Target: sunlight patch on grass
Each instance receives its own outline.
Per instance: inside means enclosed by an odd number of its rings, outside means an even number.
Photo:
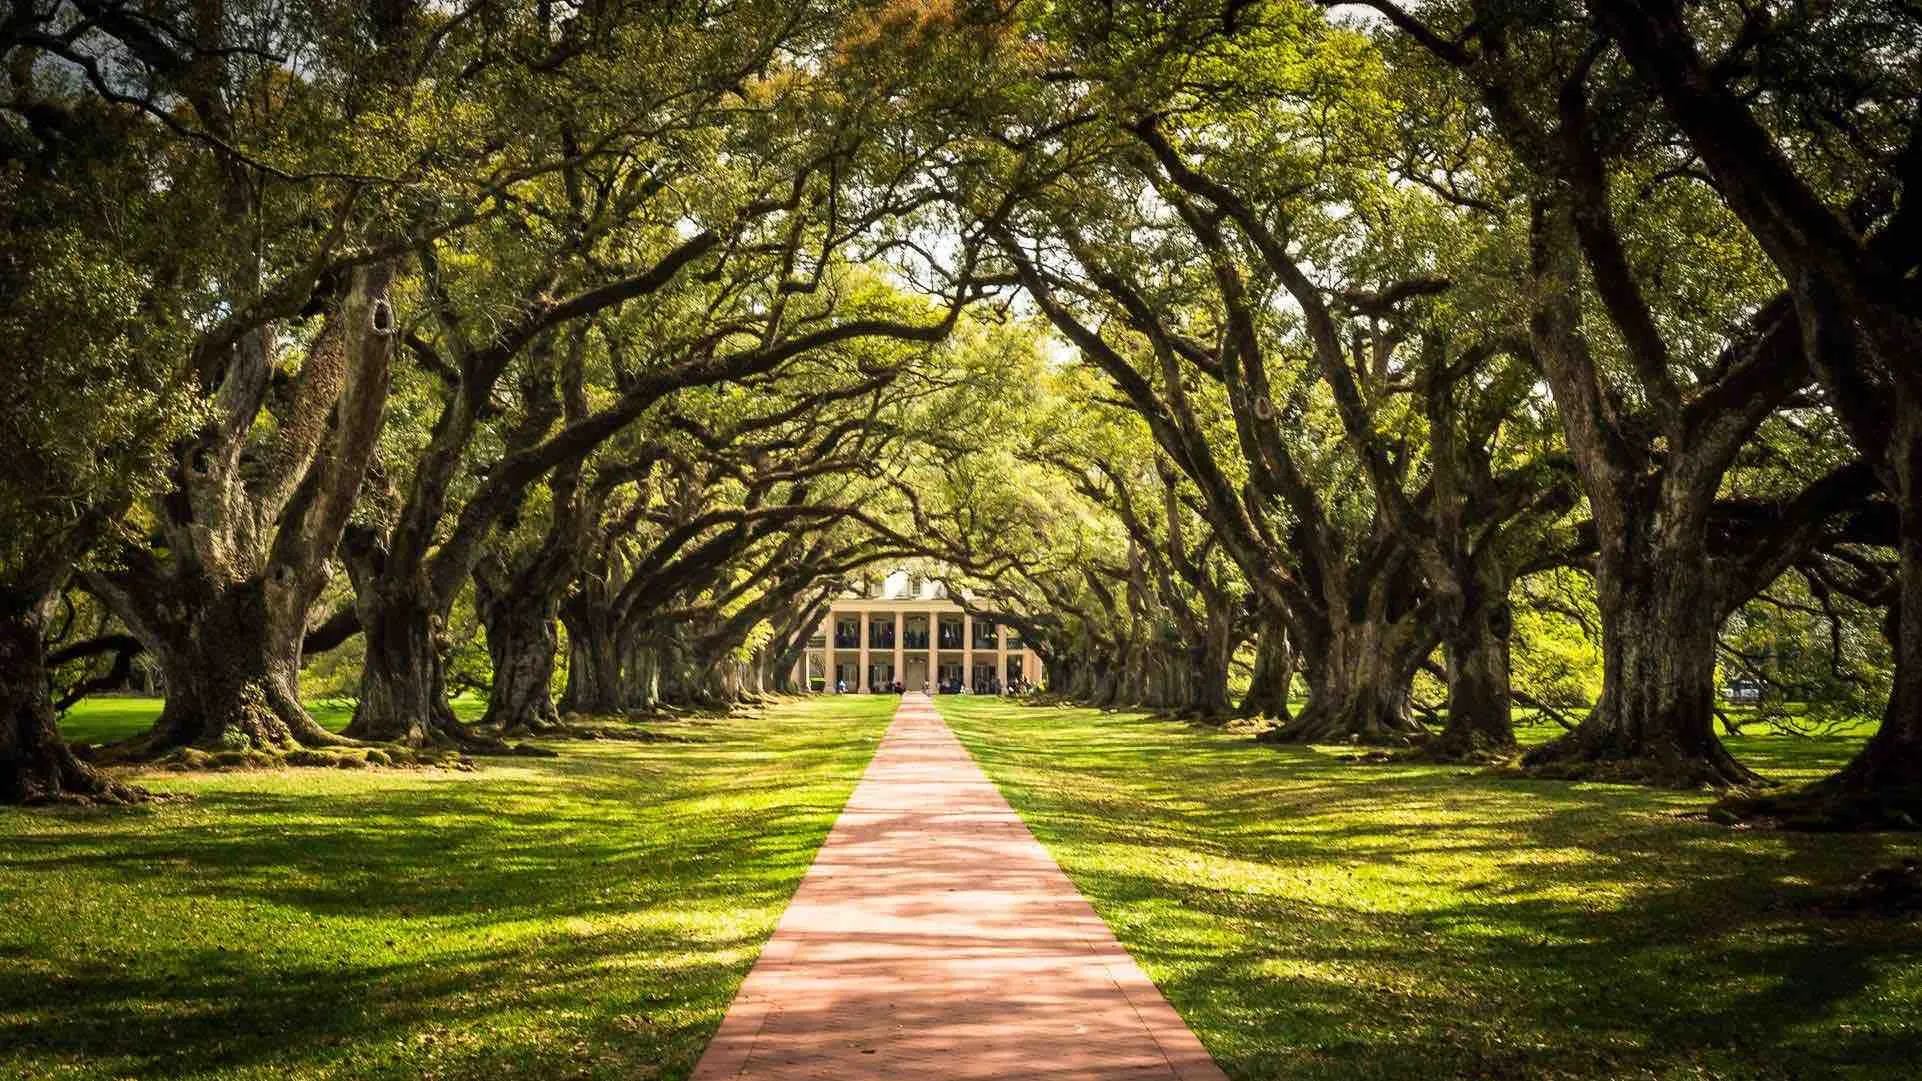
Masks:
[[[1823,836],[1736,831],[1676,816],[1708,805],[1709,796],[1612,785],[1533,781],[1458,767],[1341,763],[1345,748],[1274,748],[1207,728],[1122,714],[1022,706],[984,698],[942,698],[940,707],[979,763],[1235,1079],[1445,1078],[1912,1078],[1922,1030],[1922,927],[1912,922],[1822,919],[1808,910],[1867,870],[1922,853],[1922,841],[1897,835]],[[1848,759],[1857,741],[1780,735],[1753,730],[1728,742],[1740,757],[1784,780],[1817,777]]]
[[[141,783],[194,798],[142,809],[0,811],[0,1077],[95,1078],[676,1078],[690,1069],[876,747],[894,702],[845,697],[782,707],[763,718],[668,722],[689,743],[563,742],[557,759],[484,760],[480,773],[407,770],[146,774]]]

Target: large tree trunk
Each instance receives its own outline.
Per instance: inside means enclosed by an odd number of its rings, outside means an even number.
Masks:
[[[275,751],[349,743],[318,725],[300,704],[298,682],[307,617],[329,578],[329,568],[377,445],[388,392],[394,328],[387,294],[395,265],[383,260],[354,270],[340,309],[327,319],[295,381],[293,406],[257,447],[251,445],[267,383],[270,330],[254,331],[220,396],[228,407],[176,464],[176,487],[158,506],[165,555],[146,549],[130,552],[119,568],[89,575],[87,585],[131,628],[161,666],[167,701],[153,730],[116,748],[116,754],[148,755],[188,746],[210,749]]]
[[[1901,810],[1916,824],[1922,824],[1922,401],[1899,402],[1891,449],[1900,527],[1898,546],[1898,595],[1891,614],[1895,677],[1881,728],[1852,763],[1830,782],[1834,790],[1874,796],[1890,811]]]
[[[806,664],[808,636],[804,634],[798,641],[772,659],[770,663],[769,684],[777,693],[792,694],[806,694],[811,692],[806,671]],[[929,672],[929,683],[933,678],[933,673]]]
[[[769,693],[786,694],[797,693],[793,676],[794,654],[784,650],[778,652],[770,650],[763,652],[759,666],[760,671],[759,682],[762,690]]]
[[[685,673],[678,681],[687,700],[698,705],[726,708],[742,698],[742,665],[728,650],[708,653],[694,644],[683,652],[681,668]]]
[[[145,790],[124,784],[76,758],[60,734],[49,692],[48,674],[45,668],[41,620],[26,605],[14,604],[0,611],[0,804],[89,803],[131,803],[150,798]]]
[[[359,739],[400,743],[410,747],[461,746],[477,741],[464,732],[449,703],[445,688],[441,615],[415,597],[387,595],[374,597],[362,610],[365,650],[358,707],[345,734]]]
[[[1410,714],[1411,685],[1424,651],[1410,629],[1377,619],[1339,622],[1326,633],[1305,640],[1310,697],[1308,707],[1290,723],[1262,733],[1261,740],[1278,743],[1354,743],[1380,745],[1405,745],[1422,731]]]
[[[476,604],[485,630],[492,669],[488,708],[482,722],[508,734],[556,733],[564,729],[552,698],[551,687],[558,645],[555,606],[544,598],[499,595],[476,580]]]
[[[769,668],[771,660],[765,647],[755,650],[743,669],[741,681],[741,692],[744,699],[751,700],[760,699],[769,689]]]
[[[763,687],[775,693],[786,694],[808,693],[809,689],[805,684],[805,659],[813,631],[825,617],[826,605],[810,605],[801,616],[788,624],[784,633],[764,646],[763,667]],[[797,680],[795,673],[798,668],[802,676]]]
[[[1202,673],[1208,665],[1207,646],[1201,645],[1179,650],[1157,649],[1147,658],[1149,693],[1158,707],[1173,709],[1179,717],[1203,717],[1201,701],[1205,693],[1201,685]]]
[[[253,578],[227,583],[206,578],[186,583],[165,580],[169,592],[157,597],[135,595],[133,582],[93,578],[94,590],[133,628],[159,666],[166,692],[165,705],[152,730],[114,749],[117,754],[144,758],[182,747],[221,750],[287,751],[300,747],[339,746],[350,742],[322,728],[302,707],[298,689],[307,602],[288,574],[280,580]]]
[[[1806,793],[1812,802],[1831,802],[1836,822],[1882,820],[1915,825],[1922,774],[1922,607],[1922,380],[1915,358],[1922,353],[1922,320],[1917,317],[1912,283],[1916,248],[1910,231],[1892,223],[1865,244],[1833,205],[1797,172],[1795,157],[1780,150],[1783,140],[1763,126],[1742,94],[1700,51],[1679,3],[1669,0],[1589,4],[1599,23],[1620,44],[1623,56],[1650,80],[1674,121],[1716,180],[1716,189],[1793,287],[1808,358],[1830,391],[1830,399],[1865,458],[1874,463],[1900,514],[1898,601],[1893,614],[1896,674],[1882,727],[1849,767]],[[1912,174],[1899,218],[1914,213]]]
[[[1115,697],[1111,704],[1114,708],[1131,707],[1164,708],[1167,702],[1155,696],[1151,676],[1157,659],[1153,648],[1143,645],[1135,645],[1127,650],[1119,670],[1121,675]]]
[[[1043,658],[1043,675],[1047,691],[1051,694],[1072,696],[1073,689],[1078,685],[1083,666],[1066,655],[1060,653]]]
[[[1610,427],[1594,361],[1582,332],[1573,210],[1553,200],[1538,205],[1533,227],[1537,303],[1530,329],[1594,518],[1599,541],[1596,572],[1604,655],[1604,690],[1596,708],[1574,732],[1528,752],[1522,762],[1550,776],[1603,778],[1688,786],[1749,784],[1758,779],[1729,755],[1712,730],[1716,638],[1723,610],[1707,549],[1707,513],[1738,442],[1724,438],[1648,451],[1630,450],[1622,433]]]
[[[568,633],[569,660],[566,683],[561,704],[564,711],[588,715],[610,715],[621,709],[621,653],[619,639],[602,614],[576,602],[562,605],[561,616]]]
[[[686,701],[680,690],[684,681],[670,664],[668,648],[647,633],[623,633],[617,653],[620,659],[617,679],[616,708],[620,710],[647,712],[657,710],[667,701]]]
[[[1101,683],[1104,660],[1096,654],[1084,651],[1073,669],[1071,682],[1063,686],[1062,690],[1070,700],[1083,703],[1092,703],[1097,686]]]
[[[1232,711],[1228,683],[1233,646],[1232,619],[1215,613],[1207,622],[1208,633],[1201,648],[1195,652],[1195,665],[1188,681],[1189,692],[1186,696],[1195,712],[1202,718],[1220,719],[1229,716]]]
[[[1098,709],[1115,708],[1121,694],[1122,680],[1121,666],[1105,654],[1098,657],[1091,666],[1091,683],[1087,699],[1089,704]],[[973,673],[969,673],[964,677],[971,682]]]
[[[742,700],[745,694],[744,667],[741,661],[729,653],[714,661],[698,665],[696,670],[699,674],[694,693],[701,701],[722,706],[730,705]]]
[[[1267,717],[1284,723],[1291,719],[1289,701],[1295,666],[1292,646],[1286,620],[1273,618],[1265,620],[1256,640],[1256,652],[1250,683],[1240,705],[1239,712],[1244,717]]]
[[[1645,527],[1640,536],[1603,537],[1597,579],[1604,657],[1604,687],[1595,709],[1575,731],[1530,751],[1522,761],[1544,775],[1627,780],[1685,787],[1743,785],[1759,779],[1727,752],[1713,731],[1715,651],[1720,618],[1707,563],[1697,542],[1664,543],[1647,534],[1663,527],[1651,509],[1633,517]],[[1668,527],[1685,535],[1695,532],[1686,522],[1669,522]]]
[[[1887,635],[1893,650],[1894,672],[1890,695],[1878,731],[1842,770],[1804,789],[1776,797],[1732,802],[1737,813],[1773,817],[1786,826],[1822,829],[1871,828],[1922,828],[1922,402],[1899,402],[1888,452],[1899,520],[1897,596],[1888,615]]]
[[[1443,638],[1447,678],[1447,720],[1431,748],[1435,755],[1456,760],[1508,755],[1516,749],[1509,681],[1509,610],[1506,602],[1493,606],[1476,606],[1455,621]]]

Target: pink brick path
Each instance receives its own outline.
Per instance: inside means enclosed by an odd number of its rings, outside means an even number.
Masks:
[[[1226,1081],[1203,1047],[983,774],[923,695],[905,700],[875,756],[694,1072],[694,1081],[730,1078],[839,1081],[886,1078],[999,1079],[1165,1079]]]

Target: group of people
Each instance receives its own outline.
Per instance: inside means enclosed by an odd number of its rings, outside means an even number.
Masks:
[[[896,680],[891,683],[883,684],[871,689],[870,693],[881,693],[902,694],[906,693],[906,686],[902,681]],[[838,679],[834,688],[836,694],[845,694],[850,692],[847,681]],[[922,689],[923,693],[927,693],[927,686],[924,682]]]
[[[870,689],[870,693],[903,694],[907,691],[905,683],[899,680],[888,683],[879,684]],[[849,687],[846,680],[837,680],[834,688],[835,694],[844,694],[849,693]],[[925,680],[921,686],[921,692],[925,694],[929,693],[929,685]],[[941,693],[952,693],[947,690],[948,684],[943,683]]]
[[[979,693],[1016,695],[1025,693],[1033,687],[1028,681],[1017,677],[1004,683],[997,678],[990,677],[987,681],[985,688],[978,686],[971,688],[958,679],[941,682],[938,693],[946,694],[969,693]]]

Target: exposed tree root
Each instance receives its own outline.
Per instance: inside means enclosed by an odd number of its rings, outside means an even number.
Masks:
[[[413,750],[420,754],[427,754],[493,757],[553,757],[553,752],[524,743],[514,744],[503,738],[503,734],[485,726],[465,724],[455,719],[450,708],[444,706],[429,717],[428,724],[406,727],[416,738],[388,741],[368,740],[359,745]]]
[[[366,769],[371,768],[427,768],[475,771],[475,756],[510,757],[558,757],[556,751],[524,743],[517,744],[476,732],[471,738],[454,741],[436,741],[417,748],[397,743],[351,743],[322,747],[291,746],[275,747],[173,747],[157,750],[147,746],[110,745],[99,748],[84,747],[76,749],[94,763],[113,763],[176,771],[244,771],[300,768]]]
[[[1815,910],[1824,915],[1843,917],[1897,918],[1922,918],[1922,861],[1910,858],[1895,866],[1875,870],[1865,874],[1840,895],[1817,905]]]
[[[764,714],[764,710],[734,703],[718,702],[698,702],[685,705],[661,704],[654,715],[663,720],[722,720],[742,718],[758,718]]]
[[[683,736],[633,727],[607,726],[584,726],[573,730],[571,737],[578,740],[604,740],[649,743],[691,743],[695,741]]]
[[[1407,751],[1397,756],[1400,761],[1441,765],[1498,766],[1513,760],[1520,752],[1518,745],[1484,740],[1467,741],[1436,737],[1419,741]]]
[[[1308,706],[1294,717],[1260,733],[1256,738],[1262,743],[1306,745],[1348,745],[1378,747],[1408,747],[1426,736],[1427,730],[1407,714],[1397,696],[1359,693],[1344,695],[1324,691],[1324,700],[1319,703],[1312,697]]]
[[[556,752],[526,743],[511,743],[500,734],[477,730],[463,725],[444,733],[442,737],[423,747],[423,751],[434,750],[451,751],[463,756],[498,757],[557,757]]]
[[[376,745],[332,748],[295,748],[290,750],[272,751],[255,748],[212,750],[190,747],[175,748],[149,764],[155,768],[178,771],[206,771],[219,772],[281,769],[289,767],[355,769],[380,768],[433,768],[472,771],[477,767],[468,757],[454,750],[437,748],[413,749],[395,745]]]
[[[1709,811],[1708,818],[1725,824],[1787,830],[1818,832],[1891,830],[1910,831],[1922,830],[1922,786],[1878,791],[1858,790],[1838,785],[1833,778],[1797,789],[1778,793],[1738,793],[1721,800]]]
[[[9,802],[27,806],[130,806],[166,800],[170,797],[121,780],[108,771],[89,764],[63,745],[51,750],[49,760],[20,774],[6,787],[18,789],[6,793]]]
[[[656,725],[702,723],[706,716],[676,711],[669,707],[659,707],[650,710],[606,715],[571,713],[563,715],[562,738],[580,740],[610,740],[636,742],[663,742],[684,743],[697,742],[690,737],[645,726]]]
[[[1377,749],[1336,756],[1337,761],[1347,764],[1391,764],[1406,761],[1406,753],[1401,751]]]
[[[1717,741],[1700,751],[1690,751],[1665,742],[1629,749],[1592,735],[1597,729],[1584,727],[1529,750],[1521,757],[1522,774],[1532,778],[1633,784],[1676,789],[1750,789],[1772,784],[1733,758]]]
[[[1233,711],[1224,709],[1217,711],[1194,708],[1186,708],[1152,716],[1162,719],[1213,728],[1223,728],[1239,718]]]
[[[1258,742],[1285,745],[1340,744],[1381,747],[1411,747],[1418,736],[1418,731],[1400,731],[1378,726],[1367,726],[1357,730],[1347,730],[1342,727],[1317,723],[1305,723],[1298,721],[1265,729],[1255,737]]]

